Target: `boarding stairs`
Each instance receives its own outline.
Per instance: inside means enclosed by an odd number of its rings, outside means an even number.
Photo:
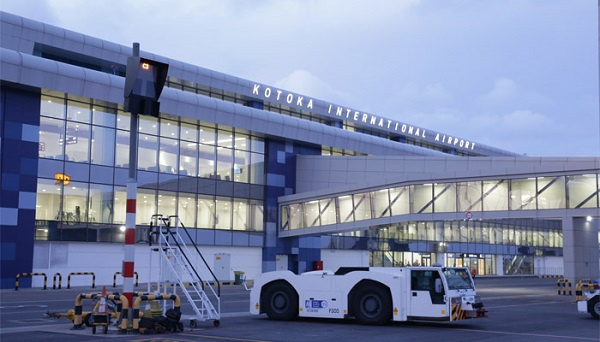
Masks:
[[[203,321],[212,320],[215,326],[220,325],[220,284],[189,233],[177,215],[165,217],[161,214],[152,216],[149,234],[149,239],[152,252],[158,252],[160,265],[158,280],[154,288],[163,290],[167,293],[177,293],[177,287],[179,287],[194,311],[195,315],[189,319],[192,327],[196,325],[195,321]],[[149,291],[154,287],[149,284]]]

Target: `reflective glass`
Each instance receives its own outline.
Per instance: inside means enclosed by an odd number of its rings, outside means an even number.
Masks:
[[[198,141],[198,137],[199,131],[197,126],[192,124],[186,123],[181,123],[180,132],[181,141],[182,140],[193,142],[197,142]]]
[[[410,210],[409,187],[398,187],[396,188],[392,188],[389,190],[390,194],[391,215],[400,215],[409,214]]]
[[[61,119],[65,119],[65,101],[63,98],[59,98],[47,96],[41,96],[41,115]]]
[[[222,147],[233,148],[233,133],[229,130],[224,130],[221,129],[217,130],[217,145]]]
[[[129,132],[120,130],[116,130],[116,149],[115,162],[115,166],[119,167],[128,168],[129,164]]]
[[[234,153],[235,154],[234,158],[233,169],[234,181],[239,182],[247,183],[249,176],[250,156],[250,152],[245,151],[241,150],[235,150]]]
[[[154,117],[146,115],[139,115],[138,118],[138,133],[141,135],[143,132],[145,134],[158,135],[158,119]]]
[[[411,213],[428,213],[432,212],[432,188],[433,188],[432,184],[424,184],[422,185],[412,185],[410,186],[412,197],[412,206]]]
[[[215,161],[216,157],[215,152],[215,146],[209,145],[200,144],[199,147],[198,172],[199,177],[210,178],[215,178],[215,165],[216,167]]]
[[[89,103],[83,103],[72,101],[67,101],[67,120],[71,121],[75,121],[85,123],[90,123],[91,115],[91,109]]]
[[[179,131],[178,122],[170,120],[165,119],[161,119],[160,122],[160,136],[163,137],[174,139],[178,139],[179,137]]]
[[[330,198],[328,199],[323,199],[319,201],[320,209],[321,213],[320,218],[321,216],[321,225],[336,224],[336,217],[335,198]]]
[[[482,184],[479,180],[474,182],[461,182],[457,183],[457,209],[459,212],[476,211],[482,211]]]
[[[434,208],[435,212],[456,212],[456,183],[447,183],[445,184],[435,184],[434,188],[435,194],[435,199]]]
[[[213,197],[211,196],[198,195],[197,208],[197,228],[214,228],[215,224],[215,202]]]
[[[371,192],[371,196],[373,203],[373,208],[374,218],[388,217],[391,213],[389,194],[388,188],[387,189],[379,190]]]
[[[138,169],[151,171],[158,172],[157,161],[157,151],[159,150],[158,145],[158,137],[144,134],[140,134],[139,136],[138,163]]]
[[[263,231],[264,227],[264,207],[262,201],[254,200],[249,200],[249,210],[250,214],[249,223],[249,230],[258,231]]]
[[[56,185],[54,179],[48,179],[38,178],[36,202],[35,220],[59,220],[60,218],[61,197],[62,185]]]
[[[91,155],[91,163],[101,165],[113,166],[115,159],[115,129],[97,126],[92,126]]]
[[[250,212],[248,209],[248,204],[246,199],[233,199],[233,230],[248,230],[250,221]]]
[[[198,151],[198,144],[193,142],[181,141],[180,149],[180,153],[179,174],[186,176],[197,176],[197,165],[198,157],[197,159]]]
[[[208,145],[216,145],[215,142],[215,138],[216,134],[214,128],[213,128],[202,126],[200,129],[200,143]]]
[[[579,175],[567,176],[568,186],[569,208],[593,208],[598,206],[598,187],[595,174],[586,174],[584,175]]]
[[[90,184],[89,213],[89,223],[112,223],[114,212],[113,197],[114,199],[113,188],[111,185]]]
[[[316,200],[304,203],[304,211],[305,217],[306,227],[320,226],[319,211],[319,201],[317,200]]]
[[[371,203],[369,193],[362,193],[353,195],[354,199],[354,208],[355,208],[354,212],[355,220],[364,220],[371,219]]]
[[[136,224],[140,224],[149,225],[151,220],[152,215],[157,214],[156,205],[156,190],[145,189],[137,188],[136,213]]]
[[[116,125],[116,119],[117,117],[116,112],[116,108],[111,108],[95,105],[92,108],[92,124],[96,125],[114,128]]]
[[[126,189],[125,187],[114,186],[114,213],[113,224],[126,224],[126,204],[127,200]],[[137,198],[138,203],[142,198]],[[142,200],[148,200],[147,199]]]
[[[118,129],[128,131],[130,130],[130,113],[119,110],[117,114],[117,124],[116,124]]]
[[[561,209],[566,207],[566,195],[565,176],[559,176],[557,177],[538,177],[538,209]]]
[[[63,189],[64,196],[63,194],[62,220],[63,222],[75,224],[76,223],[87,222],[88,184],[86,183],[72,182],[68,185],[65,185]]]
[[[346,195],[338,197],[338,202],[340,219],[340,223],[351,222],[355,221],[354,220],[354,213],[352,200],[352,196],[350,195]]]
[[[260,185],[265,184],[265,170],[264,155],[257,153],[251,153],[250,178],[250,183]]]
[[[39,147],[39,155],[40,157],[64,160],[64,144],[62,143],[65,132],[65,123],[63,120],[41,117],[40,120]]]
[[[290,214],[289,221],[290,229],[294,229],[303,228],[305,227],[304,222],[303,208],[302,204],[298,203],[300,204],[291,204],[289,207],[289,216]]]
[[[221,147],[217,147],[217,172],[216,170],[217,179],[228,181],[232,180],[233,153],[232,149]]]
[[[90,131],[90,125],[74,122],[67,122],[65,141],[61,142],[65,144],[65,160],[80,162],[89,163],[89,149],[91,132]]]
[[[491,180],[489,181],[483,181],[483,211],[489,211],[508,210],[508,180]]]
[[[175,192],[163,191],[158,191],[158,207],[157,214],[162,214],[164,218],[173,215],[177,215],[177,197]]]
[[[510,181],[511,185],[510,201],[511,203],[511,210],[519,210],[536,209],[536,178],[531,178],[529,179],[513,179]]]
[[[217,197],[215,201],[215,219],[216,217],[215,228],[218,229],[227,229],[225,230],[231,229],[232,221],[232,212],[231,208],[232,206],[230,198],[222,197]]]
[[[172,174],[176,174],[178,169],[179,169],[177,164],[179,157],[179,144],[177,140],[173,139],[168,139],[161,137],[160,140],[159,163],[159,168],[160,172]]]

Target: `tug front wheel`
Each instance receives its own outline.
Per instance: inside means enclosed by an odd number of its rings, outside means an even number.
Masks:
[[[290,320],[295,318],[298,314],[298,303],[299,299],[295,290],[286,282],[281,281],[272,284],[267,288],[263,295],[263,306],[268,317],[274,320]]]

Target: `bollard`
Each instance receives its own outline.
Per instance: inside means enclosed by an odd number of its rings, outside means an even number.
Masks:
[[[132,326],[133,332],[137,333],[139,332],[140,310],[140,305],[142,301],[155,300],[169,300],[169,299],[174,301],[174,309],[176,312],[180,312],[180,306],[181,304],[179,296],[175,294],[162,293],[157,295],[153,294],[142,293],[140,292],[132,305],[133,311]]]
[[[59,273],[55,273],[53,277],[53,289],[56,289],[56,281],[57,275],[59,280],[58,286],[58,289],[61,289],[62,283],[62,275]]]
[[[23,276],[37,276],[41,275],[44,276],[44,284],[43,289],[46,290],[47,288],[47,277],[46,273],[19,273],[16,275],[15,282],[15,291],[17,291],[19,286],[19,278]]]
[[[561,291],[563,296],[564,295],[567,295],[567,285],[568,287],[568,294],[571,295],[572,295],[572,283],[570,280],[564,279],[559,279],[557,282],[557,287],[558,295],[561,295]]]
[[[121,322],[121,326],[118,333],[127,333],[127,328],[128,320],[127,313],[129,309],[129,304],[128,299],[124,296],[117,293],[115,293],[106,296],[108,300],[114,300],[120,302],[115,313],[115,317],[117,321],[122,317]],[[94,300],[102,295],[99,293],[94,293],[86,294],[82,293],[77,296],[75,301],[75,305],[74,312],[75,313],[73,321],[74,325],[73,329],[78,330],[83,328],[83,321],[82,317],[83,311],[83,299],[90,299]],[[121,313],[125,313],[124,315]]]
[[[95,281],[96,277],[94,272],[72,272],[68,274],[67,283],[67,289],[70,289],[70,284],[72,274],[73,275],[92,275],[92,288],[95,288]]]
[[[117,275],[121,275],[123,273],[118,271],[114,273],[113,278],[113,287],[116,287],[116,283]],[[137,271],[134,272],[136,282],[134,286],[137,287],[139,284],[139,275]]]

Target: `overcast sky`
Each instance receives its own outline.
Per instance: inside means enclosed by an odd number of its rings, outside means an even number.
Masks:
[[[396,0],[263,1],[205,0],[104,0],[100,1],[68,0],[0,0],[0,8],[5,11],[128,46],[137,40],[143,50],[356,109],[530,156],[600,156],[599,72],[598,67],[598,0]]]

